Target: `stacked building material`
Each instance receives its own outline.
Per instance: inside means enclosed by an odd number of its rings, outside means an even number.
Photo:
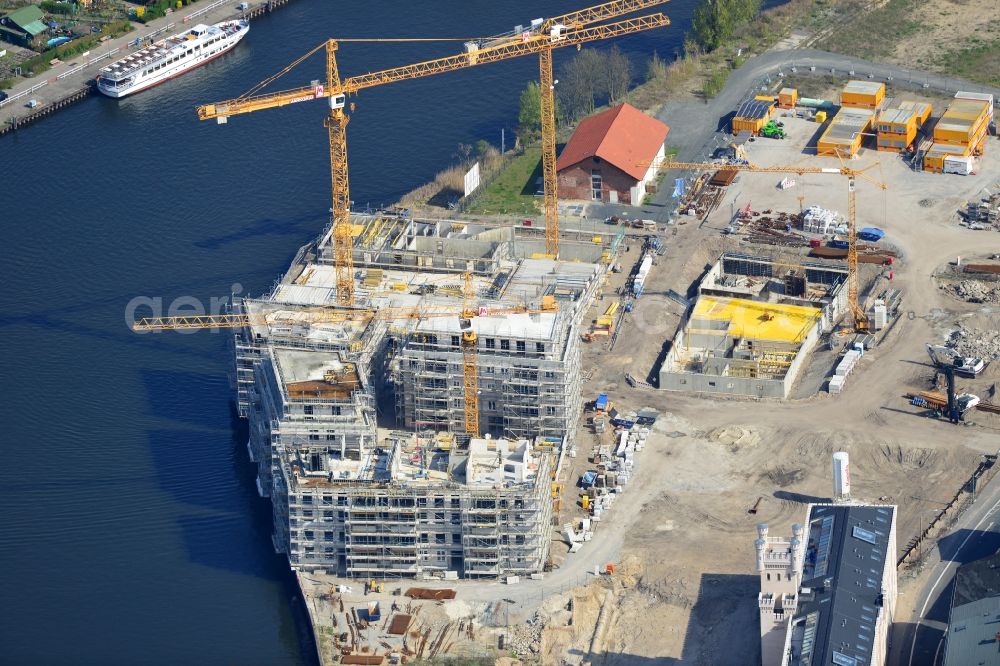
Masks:
[[[817,206],[811,206],[804,211],[802,218],[802,230],[808,233],[824,234],[831,233],[833,229],[837,226],[838,221],[837,214],[833,211],[828,210]]]

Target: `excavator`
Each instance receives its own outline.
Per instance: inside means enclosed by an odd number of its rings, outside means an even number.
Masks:
[[[976,406],[980,401],[978,396],[966,393],[956,396],[955,389],[955,375],[974,377],[985,368],[985,363],[979,358],[963,358],[959,353],[952,349],[944,346],[927,344],[927,350],[935,369],[945,375],[947,387],[947,403],[938,407],[952,424],[957,424],[962,420],[965,413]]]

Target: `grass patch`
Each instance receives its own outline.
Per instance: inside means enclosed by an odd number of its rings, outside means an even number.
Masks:
[[[990,86],[1000,86],[1000,39],[991,42],[987,42],[966,48],[947,51],[940,57],[939,66],[953,75]]]
[[[470,207],[468,212],[475,214],[504,214],[535,215],[540,212],[539,200],[534,195],[536,179],[541,172],[541,147],[536,145],[526,149],[525,153],[514,159],[506,169],[478,198]]]
[[[885,6],[870,12],[860,11],[853,19],[838,27],[828,36],[822,39],[816,46],[821,49],[871,60],[883,60],[892,56],[899,41],[926,29],[920,18],[920,12],[925,9],[925,5],[914,0],[890,0]],[[857,11],[856,5],[861,5],[865,3],[845,3],[840,11],[846,12]]]

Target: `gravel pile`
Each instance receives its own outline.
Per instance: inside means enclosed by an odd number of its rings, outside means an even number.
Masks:
[[[971,303],[1000,303],[1000,284],[993,282],[988,282],[976,280],[964,280],[951,286],[953,293],[960,298]]]
[[[988,361],[1000,358],[1000,331],[994,330],[985,331],[980,329],[972,329],[960,328],[951,333],[945,345],[956,350],[964,357],[976,357]]]

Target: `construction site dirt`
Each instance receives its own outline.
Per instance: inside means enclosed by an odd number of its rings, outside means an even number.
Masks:
[[[958,427],[905,400],[907,393],[939,389],[924,344],[946,342],[957,331],[1000,331],[1000,308],[982,303],[963,302],[938,286],[935,272],[958,257],[982,256],[982,235],[954,224],[954,211],[1000,174],[996,140],[990,139],[978,176],[966,177],[913,172],[899,158],[864,150],[853,166],[889,186],[885,191],[858,180],[858,226],[876,226],[886,232],[879,246],[895,259],[892,265],[862,264],[862,295],[889,285],[903,293],[901,313],[860,361],[849,384],[839,396],[817,391],[837,358],[835,351],[817,349],[787,400],[730,399],[656,390],[656,374],[686,309],[671,293],[685,297],[722,251],[768,254],[788,263],[805,260],[810,247],[762,247],[741,233],[725,233],[739,208],[796,214],[806,205],[846,211],[847,178],[825,174],[796,176],[794,185],[778,188],[776,173],[742,173],[717,196],[706,216],[681,217],[660,235],[666,252],[656,257],[642,294],[617,321],[616,336],[582,345],[584,403],[603,393],[621,409],[655,408],[660,413],[637,460],[634,477],[596,527],[593,539],[573,553],[553,528],[552,569],[535,581],[420,581],[422,588],[456,590],[451,601],[408,599],[391,593],[332,592],[329,579],[300,574],[323,651],[333,646],[322,637],[345,630],[338,624],[325,631],[322,618],[344,617],[344,608],[378,602],[409,616],[404,655],[515,655],[530,663],[644,664],[653,661],[719,665],[748,663],[759,650],[753,540],[758,521],[784,531],[804,517],[807,503],[831,500],[830,457],[836,451],[850,452],[855,498],[898,505],[898,558],[934,513],[952,500],[986,454],[997,453],[998,414],[979,410]],[[748,150],[750,161],[763,166],[800,163],[836,167],[839,160],[809,155],[817,124],[787,116],[785,141],[758,139]],[[590,467],[590,451],[609,436],[595,431],[588,412],[581,415],[575,449],[558,480],[565,487],[554,524],[576,523],[587,517],[576,482]],[[646,233],[630,232],[617,259],[624,270],[610,273],[584,320],[598,320],[624,290]],[[897,617],[908,617],[920,582],[919,557],[901,575]],[[384,654],[402,649],[380,625],[358,630],[353,643]],[[998,371],[995,363],[976,379],[962,380],[960,388],[988,396]]]

